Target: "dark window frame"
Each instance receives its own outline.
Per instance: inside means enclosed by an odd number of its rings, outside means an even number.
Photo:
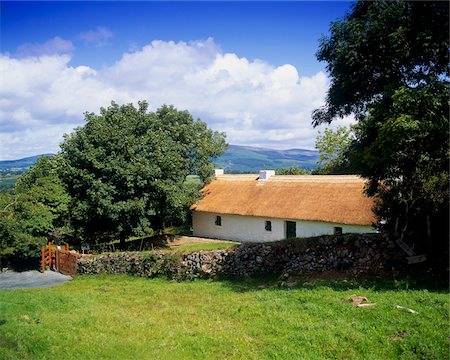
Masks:
[[[343,233],[343,228],[341,227],[334,227],[334,235],[342,235]]]
[[[222,220],[221,216],[217,215],[215,220],[215,224],[216,226],[220,226],[221,228],[222,224]]]
[[[273,231],[272,230],[272,222],[270,220],[266,220],[265,223],[265,230],[269,232]]]

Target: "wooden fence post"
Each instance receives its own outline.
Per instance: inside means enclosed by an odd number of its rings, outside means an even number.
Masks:
[[[76,273],[78,255],[76,252],[72,254],[69,250],[69,245],[65,243],[65,249],[61,249],[61,246],[54,245],[50,242],[48,242],[47,245],[42,246],[41,251],[41,272],[45,272],[47,265],[49,270],[53,270],[69,275],[75,275]]]
[[[60,257],[60,251],[59,247],[56,247],[55,251],[56,259],[55,258],[56,262],[56,271],[60,272],[58,271],[60,271],[61,258],[60,260],[61,255]]]
[[[47,260],[49,268],[50,271],[52,268],[52,255],[51,242],[48,242],[47,247]]]
[[[41,251],[41,272],[44,273],[45,271],[45,253],[46,247],[44,246],[46,245],[42,246]]]

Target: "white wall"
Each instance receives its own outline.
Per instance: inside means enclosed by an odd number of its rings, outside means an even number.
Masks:
[[[342,233],[373,233],[377,231],[371,226],[355,225],[340,224],[336,223],[313,221],[296,221],[296,231],[297,237],[310,237],[322,235],[330,235],[334,234],[334,227],[342,227]]]
[[[209,213],[194,211],[192,215],[193,227],[193,235],[195,236],[239,241],[244,242],[253,242],[274,241],[286,238],[286,221],[282,219],[267,218],[259,217]],[[350,225],[323,222],[307,221],[296,221],[296,231],[297,237],[309,237],[322,235],[333,234],[335,225],[343,228],[343,233],[369,233],[376,232],[374,228],[370,226]],[[268,220],[272,222],[272,231],[265,231],[265,221]],[[221,226],[215,225],[216,215],[221,216]]]

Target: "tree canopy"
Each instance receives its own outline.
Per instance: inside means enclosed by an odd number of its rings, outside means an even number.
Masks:
[[[327,61],[327,70],[331,76],[331,85],[328,91],[325,107],[315,110],[313,114],[313,124],[329,123],[335,118],[353,113],[359,119],[365,116],[369,106],[382,99],[386,101],[401,87],[411,88],[422,87],[448,79],[448,16],[449,8],[447,2],[432,1],[426,2],[377,0],[377,1],[357,1],[351,12],[341,21],[331,23],[330,36],[321,39],[317,55],[318,61]]]
[[[316,140],[315,147],[319,152],[319,158],[318,162],[319,168],[314,170],[315,173],[328,174],[338,174],[353,173],[346,155],[352,139],[351,134],[352,134],[352,130],[343,126],[339,126],[336,130],[329,128],[325,128],[323,133],[319,130]]]
[[[309,171],[298,167],[299,166],[289,166],[291,167],[287,167],[279,169],[276,170],[276,174],[279,175],[304,175],[309,174]]]
[[[100,109],[100,114],[86,113],[86,124],[66,137],[61,147],[65,165],[62,177],[73,200],[71,204],[72,221],[78,237],[102,242],[114,239],[124,240],[131,235],[147,234],[153,230],[161,231],[166,223],[186,216],[186,210],[196,199],[199,193],[199,186],[190,182],[186,182],[186,175],[196,174],[205,182],[213,173],[211,158],[219,156],[226,147],[225,134],[211,131],[204,122],[195,119],[186,111],[179,111],[172,106],[163,106],[155,112],[148,111],[148,103],[142,100],[137,108],[131,104],[120,106],[113,102],[110,107]]]
[[[39,158],[35,164],[25,173],[19,177],[12,193],[4,191],[0,193],[0,259],[4,255],[13,254],[16,266],[26,265],[27,261],[39,258],[40,254],[40,246],[48,240],[57,241],[63,241],[70,233],[70,217],[68,211],[68,207],[70,199],[59,177],[61,158],[57,156]]]
[[[448,116],[449,112],[448,95],[448,2],[366,1],[358,1],[344,19],[333,23],[330,30],[331,34],[321,40],[317,58],[327,62],[327,69],[331,77],[331,83],[324,107],[313,111],[313,124],[330,123],[333,119],[353,113],[356,117],[355,136],[346,154],[357,171],[369,180],[368,193],[377,196],[380,201],[377,211],[380,217],[381,228],[394,239],[401,239],[415,246],[417,251],[441,251],[448,247],[448,148],[449,131]]]

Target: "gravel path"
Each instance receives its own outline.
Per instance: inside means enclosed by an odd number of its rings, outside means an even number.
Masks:
[[[8,271],[4,272],[0,272],[0,290],[7,290],[25,288],[44,288],[62,284],[72,279],[71,277],[52,271],[46,271],[43,273],[33,270],[34,271],[18,272],[12,272]]]

